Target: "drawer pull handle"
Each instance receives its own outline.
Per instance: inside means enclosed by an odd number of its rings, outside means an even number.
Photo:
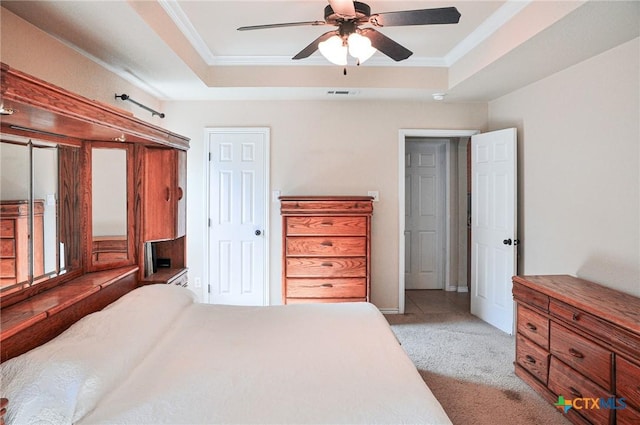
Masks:
[[[575,321],[578,321],[579,319],[579,313],[575,313],[575,311],[572,315],[572,319]]]
[[[530,330],[535,332],[536,330],[537,332],[537,327],[534,325],[528,322],[526,325],[526,327]]]
[[[334,286],[330,283],[325,283],[320,286],[324,287],[331,288]]]
[[[583,398],[581,392],[574,388],[575,387],[570,386],[569,389],[572,395],[578,398]]]
[[[324,226],[332,226],[333,224],[333,222],[331,221],[323,221],[321,224]]]
[[[329,262],[324,262],[320,264],[324,267],[333,267],[333,263]]]
[[[580,358],[584,358],[584,355],[580,352],[572,348],[569,349],[569,354],[573,356],[573,357]]]
[[[334,244],[330,241],[325,241],[321,242],[322,247],[323,246],[332,247],[333,245]]]
[[[531,357],[533,356],[527,355],[526,354],[525,359],[528,363],[535,364],[536,362],[535,358]]]

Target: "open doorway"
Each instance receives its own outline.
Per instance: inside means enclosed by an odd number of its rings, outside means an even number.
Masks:
[[[405,313],[405,290],[416,287],[415,279],[427,289],[441,289],[447,293],[469,292],[468,219],[469,210],[467,154],[470,137],[479,132],[474,130],[401,130],[399,138],[399,215],[401,242],[399,246],[399,313]],[[422,184],[416,183],[416,179],[422,180]],[[413,167],[423,170],[408,170]],[[416,210],[419,217],[415,218]],[[441,166],[438,170],[438,160]],[[420,228],[424,223],[425,229]]]
[[[448,181],[446,161],[449,139],[408,137],[406,141],[405,154],[405,227],[404,231],[405,251],[405,290],[445,289],[445,272],[447,263],[447,237],[450,224],[447,219],[447,197],[448,191],[446,185]]]

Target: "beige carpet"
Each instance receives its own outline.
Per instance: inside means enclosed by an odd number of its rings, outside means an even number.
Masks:
[[[414,362],[420,373],[455,425],[550,425],[570,423],[559,410],[544,400],[514,374],[515,341],[513,337],[502,332],[469,314],[469,294],[438,291],[407,291],[406,315],[386,315],[387,319],[409,356]]]

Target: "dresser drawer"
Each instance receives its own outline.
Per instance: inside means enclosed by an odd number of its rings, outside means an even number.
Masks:
[[[123,260],[127,260],[128,256],[127,252],[121,252],[113,251],[115,252],[107,251],[100,251],[98,252],[94,252],[92,256],[94,261],[104,261]]]
[[[1,220],[0,221],[0,238],[14,238],[15,236],[15,220],[7,219],[3,219]]]
[[[0,278],[16,278],[16,262],[14,258],[3,258],[0,262]]]
[[[513,283],[512,292],[515,299],[520,302],[527,304],[532,305],[541,309],[546,312],[549,308],[549,297],[537,291],[531,289],[521,284],[514,281]]]
[[[540,346],[547,350],[549,349],[549,320],[545,317],[519,304],[518,303],[517,312],[517,332],[523,335]]]
[[[0,257],[5,258],[11,258],[15,257],[16,253],[15,248],[15,239],[0,239]]]
[[[286,298],[366,298],[366,278],[317,278],[313,279],[295,278],[288,278],[286,281]]]
[[[127,239],[103,239],[99,240],[93,240],[93,247],[94,251],[127,251]]]
[[[516,362],[539,380],[545,384],[547,384],[548,379],[549,353],[520,334],[517,334],[516,341]]]
[[[612,329],[610,324],[590,314],[556,300],[551,300],[550,307],[550,313],[554,316],[558,317],[587,332],[596,335],[607,342],[610,338]]]
[[[188,287],[188,274],[185,272],[168,281],[167,284],[175,285],[184,287]]]
[[[316,216],[310,217],[300,216],[286,217],[286,236],[294,236],[299,235],[303,236],[312,235],[330,235],[353,236],[366,236],[367,232],[367,217],[359,216],[352,217],[346,216]]]
[[[358,302],[365,302],[368,300],[365,298],[285,298],[286,304],[293,304],[316,303],[335,303]]]
[[[305,199],[287,200],[283,199],[281,202],[281,214],[312,214],[314,215],[331,213],[340,214],[368,214],[372,213],[373,209],[371,198],[367,197],[363,197],[360,199]]]
[[[306,257],[288,257],[286,260],[286,277],[366,277],[366,258],[360,257],[345,257],[341,258],[329,257],[324,258]]]
[[[551,354],[557,357],[576,370],[588,376],[595,382],[600,385],[608,391],[612,391],[612,381],[611,377],[612,363],[612,353],[589,340],[581,336],[576,334],[552,321],[550,335],[550,348]]]
[[[549,375],[549,388],[557,396],[561,396],[568,400],[576,401],[573,409],[586,418],[595,424],[607,424],[611,423],[613,412],[616,410],[610,409],[590,408],[592,405],[590,401],[584,400],[577,402],[575,399],[581,399],[585,398],[592,399],[603,398],[609,400],[613,395],[580,374],[556,358],[551,356]]]
[[[626,399],[627,403],[640,410],[640,366],[633,363],[619,356],[616,356],[616,392],[618,397],[622,397]]]
[[[286,255],[291,256],[366,256],[366,247],[367,241],[365,237],[290,237],[286,239]]]

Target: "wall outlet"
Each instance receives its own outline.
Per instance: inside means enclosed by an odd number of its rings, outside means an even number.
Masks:
[[[199,277],[195,277],[194,280],[194,288],[201,288],[202,284],[201,282],[201,278]]]
[[[373,202],[378,202],[379,200],[379,191],[368,191],[368,196],[374,197]]]
[[[279,198],[281,195],[281,191],[279,190],[273,190],[272,193],[272,202],[277,203],[275,202],[279,202]]]

